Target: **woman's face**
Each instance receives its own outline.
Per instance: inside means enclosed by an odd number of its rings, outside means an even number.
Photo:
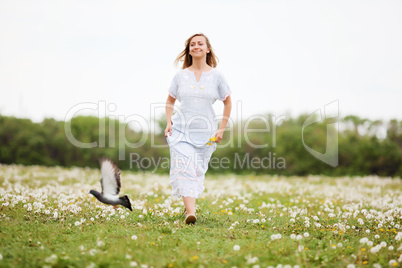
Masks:
[[[190,55],[193,57],[201,57],[199,58],[205,57],[209,51],[208,46],[207,48],[206,40],[204,36],[196,36],[191,39],[189,49]]]

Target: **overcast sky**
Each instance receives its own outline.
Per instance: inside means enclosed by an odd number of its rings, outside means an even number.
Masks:
[[[164,113],[163,105],[167,97],[167,90],[178,67],[173,64],[176,57],[184,48],[184,41],[194,33],[202,32],[208,36],[220,61],[217,68],[223,73],[231,88],[233,104],[232,117],[245,119],[251,115],[272,113],[277,116],[287,113],[294,117],[302,113],[311,113],[338,99],[340,116],[352,114],[372,119],[402,119],[401,105],[402,95],[402,1],[379,0],[315,1],[256,0],[238,1],[78,1],[0,0],[0,114],[28,118],[38,122],[47,117],[63,120],[80,109],[76,114],[98,114],[93,108],[101,101],[116,107],[106,115],[127,117],[135,114],[148,118],[152,115],[151,104],[161,104],[155,111],[158,117]],[[223,104],[215,102],[216,114],[222,113]]]

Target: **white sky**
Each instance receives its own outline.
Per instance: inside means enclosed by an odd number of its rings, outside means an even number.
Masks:
[[[339,100],[339,112],[341,116],[353,114],[372,119],[402,119],[400,104],[402,99],[402,1],[377,0],[315,1],[255,0],[237,1],[76,1],[0,0],[0,114],[28,118],[38,122],[49,116],[63,121],[73,106],[86,102],[95,103],[102,101],[115,104],[116,110],[106,114],[127,117],[135,114],[149,118],[151,103],[161,103],[162,107],[156,110],[158,117],[164,113],[163,104],[166,100],[168,87],[177,69],[172,63],[184,47],[185,40],[194,33],[202,32],[208,36],[220,61],[218,68],[225,76],[233,92],[233,117],[236,121],[241,113],[243,119],[255,114],[271,113],[277,116],[286,113],[296,116],[302,113],[312,113],[335,100]],[[217,114],[222,113],[223,104],[216,102],[215,107]],[[80,114],[97,114],[88,110]],[[242,102],[242,111],[238,107],[237,102]]]

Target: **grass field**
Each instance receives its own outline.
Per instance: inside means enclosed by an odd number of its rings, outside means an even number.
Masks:
[[[371,177],[357,178],[328,178],[317,176],[300,177],[244,176],[231,175],[219,176],[207,176],[205,184],[206,190],[201,198],[197,200],[197,224],[191,227],[184,224],[182,200],[171,197],[169,177],[149,173],[137,174],[122,172],[122,194],[128,194],[133,205],[133,212],[120,208],[115,211],[112,206],[105,206],[88,194],[91,189],[100,190],[100,170],[74,168],[73,169],[0,165],[0,267],[239,267],[396,267],[402,264],[402,188],[400,179]]]

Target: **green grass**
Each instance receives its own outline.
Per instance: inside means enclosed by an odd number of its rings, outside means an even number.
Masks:
[[[100,203],[88,194],[89,189],[100,189],[99,170],[12,166],[0,166],[0,267],[127,267],[135,265],[139,267],[242,267],[287,265],[305,267],[345,267],[350,264],[360,267],[371,267],[376,263],[388,268],[390,260],[398,261],[402,240],[396,240],[397,233],[401,231],[402,188],[399,179],[370,177],[364,178],[354,178],[296,177],[288,178],[261,176],[206,176],[206,191],[197,202],[197,225],[189,226],[184,224],[182,200],[170,197],[169,176],[122,172],[122,194],[128,194],[134,206],[133,212],[120,208],[116,211]],[[369,250],[384,241],[387,245],[374,254]],[[371,241],[372,245],[359,242],[364,236]],[[292,234],[303,236],[300,240],[290,238]],[[271,235],[280,234],[282,238],[273,240]],[[305,217],[309,218],[310,227],[305,225]],[[235,245],[241,246],[239,251],[234,250]],[[42,204],[41,208],[34,208],[38,203]],[[28,210],[28,202],[34,209]],[[364,224],[359,224],[358,218],[363,220]],[[318,228],[315,223],[322,224]]]

